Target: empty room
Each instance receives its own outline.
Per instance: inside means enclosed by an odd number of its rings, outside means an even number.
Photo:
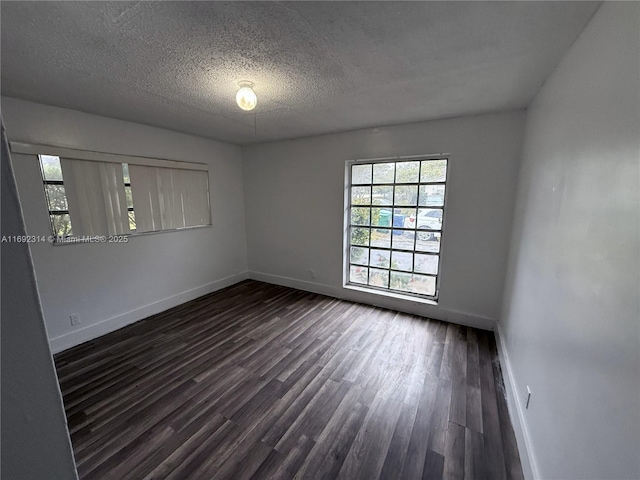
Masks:
[[[299,479],[640,480],[640,3],[611,1],[415,2],[1,1],[2,202],[1,230],[1,473],[3,480]]]

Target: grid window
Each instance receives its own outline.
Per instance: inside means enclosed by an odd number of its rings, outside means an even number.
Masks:
[[[351,164],[349,169],[348,242],[348,283],[372,288],[437,299],[443,222],[444,216],[448,158],[427,159],[387,162],[359,162]]]

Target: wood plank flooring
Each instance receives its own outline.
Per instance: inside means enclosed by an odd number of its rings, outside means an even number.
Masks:
[[[55,359],[80,479],[365,479],[523,479],[522,471],[504,395],[493,333],[487,332],[254,281],[247,281],[172,309],[57,355]]]

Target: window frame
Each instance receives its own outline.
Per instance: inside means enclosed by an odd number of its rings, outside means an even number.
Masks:
[[[47,206],[51,231],[54,235],[54,237],[57,237],[51,217],[54,216],[70,215],[68,210],[50,210],[51,201],[49,197],[49,192],[47,186],[50,185],[64,186],[64,180],[46,180],[43,174],[42,179],[43,187],[47,202]]]
[[[69,210],[50,210],[50,203],[47,184],[64,186],[64,178],[60,180],[46,180],[40,156],[48,156],[88,161],[92,161],[122,164],[133,164],[147,166],[203,171],[207,173],[207,184],[208,224],[188,226],[143,232],[134,231],[116,235],[102,235],[98,237],[135,237],[187,230],[213,227],[213,219],[211,189],[210,166],[202,162],[193,162],[101,152],[48,145],[35,144],[13,141],[9,143],[11,151],[15,154],[20,154],[32,156],[38,164],[38,168],[41,178],[46,211],[48,211],[50,236],[53,240],[52,244],[57,246],[97,242],[79,237],[74,233],[64,237],[58,236],[53,224],[51,216],[69,214]],[[127,212],[136,211],[127,205]],[[124,181],[125,188],[132,183]],[[73,220],[70,218],[72,231],[73,233]]]
[[[52,218],[54,216],[59,216],[68,215],[70,219],[70,214],[68,208],[65,210],[51,210],[51,198],[50,200],[48,185],[52,185],[65,187],[63,176],[61,180],[48,180],[46,178],[43,166],[43,160],[41,157],[45,156],[56,157],[60,163],[60,158],[54,155],[38,154],[36,156],[41,177],[48,215],[50,228],[50,232],[54,240],[53,243],[64,242],[58,238],[68,238],[66,237],[59,237],[56,232]],[[73,224],[71,224],[72,235],[67,236],[73,236]],[[66,191],[65,193],[65,201],[66,199]]]
[[[445,235],[447,197],[449,192],[452,158],[450,153],[433,154],[349,160],[345,162],[343,250],[343,287],[373,294],[426,303],[437,304],[439,297],[442,271],[443,239]],[[437,274],[426,274],[414,271],[415,265],[411,272],[386,268],[365,266],[371,268],[385,270],[389,272],[411,273],[435,277],[435,291],[433,296],[412,292],[407,292],[391,288],[353,282],[350,281],[350,267],[353,265],[350,260],[351,242],[351,229],[359,225],[351,225],[351,208],[360,206],[351,204],[351,187],[408,186],[418,186],[418,196],[421,185],[444,185],[444,194],[441,206],[420,206],[418,198],[415,206],[389,205],[374,206],[372,199],[369,205],[361,205],[366,208],[387,208],[392,211],[391,224],[388,228],[391,232],[392,237],[390,247],[372,247],[369,240],[369,245],[363,248],[380,250],[416,253],[438,256]],[[446,160],[447,164],[445,180],[441,182],[420,182],[420,171],[418,175],[418,182],[402,183],[397,183],[394,172],[394,182],[381,184],[376,183],[362,184],[352,185],[352,166],[357,165],[363,165],[381,163],[398,163],[430,160]],[[416,222],[419,208],[427,209],[431,208],[442,210],[441,230],[425,229],[419,229],[425,232],[435,232],[440,234],[439,252],[425,252],[416,250],[417,235],[419,231],[417,225],[413,228],[397,227],[393,225],[393,208],[416,208]],[[413,250],[398,248],[393,248],[393,230],[410,231],[415,233]],[[361,226],[369,229],[369,235],[373,227],[370,218],[368,226]]]

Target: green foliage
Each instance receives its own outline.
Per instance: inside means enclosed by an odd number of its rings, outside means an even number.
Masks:
[[[357,247],[352,247],[351,250],[351,262],[354,263],[358,263],[363,256],[364,254],[364,249]]]
[[[135,211],[129,211],[128,213],[129,223],[129,227],[131,231],[135,231],[136,229]]]
[[[393,186],[375,186],[375,184],[372,188],[372,205],[391,205],[393,202]]]
[[[439,181],[444,181],[446,177],[447,161],[445,160],[430,160],[428,161],[423,161],[421,169],[421,181],[426,181],[430,182]]]
[[[378,209],[372,209],[371,214],[371,224],[374,225],[380,225],[379,220],[380,222],[380,210]]]
[[[65,214],[63,215],[51,215],[51,219],[52,227],[54,235],[61,237],[72,235],[72,227],[69,215]]]
[[[46,185],[47,195],[49,203],[49,210],[67,210],[68,206],[66,196],[65,189],[63,185]]]
[[[394,272],[391,275],[390,284],[391,288],[407,291],[412,278],[413,276],[400,273]],[[396,269],[396,266],[391,267]]]
[[[131,207],[132,209],[133,205],[132,192],[131,187],[125,187],[125,193],[127,205],[127,207]]]
[[[420,162],[401,162],[396,165],[396,183],[413,183],[418,182],[418,177],[420,169]]]
[[[369,243],[369,230],[366,228],[352,228],[351,233],[351,245],[360,245],[367,246]]]
[[[395,163],[378,163],[373,165],[373,179],[374,183],[394,183],[395,167]]]

